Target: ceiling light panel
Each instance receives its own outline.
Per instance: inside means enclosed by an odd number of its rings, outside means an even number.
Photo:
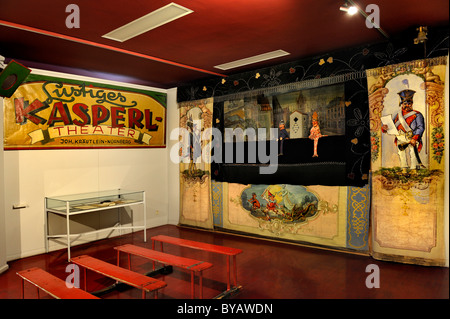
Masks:
[[[173,3],[167,5],[131,22],[108,33],[102,36],[102,37],[121,42],[125,41],[146,32],[173,21],[193,12],[194,11]]]
[[[273,51],[258,55],[251,57],[246,58],[223,64],[214,67],[223,70],[227,70],[243,66],[272,59],[284,56],[291,54],[283,50],[275,50],[277,51]]]

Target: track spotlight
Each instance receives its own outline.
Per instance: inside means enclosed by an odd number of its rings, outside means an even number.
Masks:
[[[347,2],[342,6],[341,5],[340,10],[345,12],[350,15],[353,15],[357,13],[358,11],[358,9],[354,6],[350,6]]]

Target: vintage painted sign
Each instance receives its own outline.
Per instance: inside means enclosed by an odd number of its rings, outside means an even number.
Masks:
[[[4,98],[4,150],[27,149],[84,148],[127,148],[150,147],[165,147],[166,113],[166,94],[164,93],[65,79],[31,74],[10,98]]]

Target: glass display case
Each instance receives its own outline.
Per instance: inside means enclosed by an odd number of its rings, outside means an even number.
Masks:
[[[71,238],[75,236],[79,236],[83,234],[94,233],[111,229],[144,229],[144,241],[146,241],[146,216],[145,191],[138,191],[118,189],[116,190],[101,191],[50,197],[45,197],[45,222],[46,236],[45,241],[47,253],[49,250],[49,239],[56,238],[66,238],[68,254],[68,261],[71,257],[70,253]],[[142,225],[134,225],[134,221],[130,227],[122,226],[119,215],[117,223],[110,227],[81,233],[71,233],[70,228],[70,217],[77,215],[109,210],[119,208],[132,206],[134,205],[143,205],[143,221]],[[66,229],[65,233],[53,234],[49,234],[49,213],[59,215],[65,217],[66,221]]]

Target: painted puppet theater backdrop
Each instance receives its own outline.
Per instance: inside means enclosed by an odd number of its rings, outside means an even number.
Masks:
[[[360,252],[383,259],[431,265],[439,265],[443,259],[443,220],[444,138],[444,61],[448,55],[448,26],[428,32],[426,46],[413,43],[418,31],[414,27],[386,41],[328,53],[300,60],[234,74],[224,78],[213,77],[189,83],[177,88],[177,100],[179,104],[211,99],[213,103],[212,127],[224,133],[226,129],[271,128],[279,130],[279,136],[290,136],[281,143],[275,143],[275,152],[283,144],[282,155],[277,158],[278,170],[276,174],[268,175],[259,174],[259,169],[264,163],[258,157],[255,162],[251,151],[244,151],[243,161],[234,156],[235,163],[211,163],[209,172],[211,180],[210,194],[211,208],[207,227],[234,232]],[[402,98],[414,102],[408,106],[421,113],[396,119]],[[234,155],[242,145],[248,150],[249,140],[244,134],[235,134],[233,144]],[[411,128],[400,134],[403,120]],[[257,154],[260,145],[253,149]],[[425,56],[430,59],[417,61]],[[270,149],[267,141],[266,152]]]
[[[211,178],[209,158],[210,154],[211,133],[208,134],[208,129],[212,128],[213,108],[212,98],[193,102],[188,102],[180,104],[179,109],[180,115],[179,150],[180,170],[180,223],[188,225],[206,228],[213,228],[213,220],[211,212]]]
[[[444,132],[445,124],[444,90],[445,84],[446,56],[409,62],[373,69],[367,71],[370,117],[372,183],[372,232],[373,256],[377,258],[431,265],[443,265],[445,261],[444,224],[444,190],[445,168],[444,154],[445,142]]]
[[[165,147],[166,94],[150,91],[127,88],[102,84],[31,74],[10,98],[4,98],[4,150],[25,149],[86,148]]]
[[[345,98],[345,86],[338,78],[315,81],[314,86],[288,92],[232,98],[215,103],[210,99],[179,103],[180,121],[179,145],[181,201],[180,224],[212,229],[217,228],[298,242],[311,243],[322,246],[367,252],[369,248],[369,225],[370,189],[368,185],[359,186],[345,185],[347,178],[345,151],[346,147],[346,112],[352,109]],[[260,151],[248,149],[251,138],[249,130],[254,131],[266,144],[265,155],[272,151],[277,167],[276,174],[260,174],[256,172],[264,166],[259,159],[251,160],[253,156],[261,155]],[[284,130],[286,139],[282,146],[279,134],[272,136],[269,129]],[[233,145],[231,161],[225,153],[230,152],[229,144]],[[248,183],[256,178],[269,183]],[[207,134],[213,128],[220,137]],[[290,175],[292,183],[281,183]],[[230,143],[226,144],[227,134],[232,134]],[[246,143],[243,148],[238,147],[239,141]],[[304,174],[293,171],[297,166]],[[319,185],[328,181],[333,185]],[[275,148],[270,148],[269,143],[275,143]],[[242,154],[242,161],[238,159]]]
[[[370,189],[368,185],[348,185],[349,177],[348,162],[346,148],[352,138],[346,135],[346,128],[354,122],[347,123],[345,115],[355,109],[346,98],[346,76],[309,81],[299,84],[297,89],[282,87],[268,89],[265,93],[243,96],[236,95],[215,104],[214,123],[221,131],[232,130],[235,134],[235,140],[244,141],[244,163],[227,163],[225,159],[221,165],[212,164],[212,202],[214,225],[223,229],[292,241],[351,250],[368,251]],[[277,170],[274,174],[257,174],[262,161],[251,162],[250,137],[245,134],[249,130],[263,129],[264,139],[271,140],[269,128],[275,128],[278,132],[275,149]],[[222,151],[227,152],[227,142]],[[259,147],[253,153],[260,154]],[[236,142],[234,152],[239,150]],[[359,136],[364,141],[362,131]],[[268,146],[264,152],[271,151]]]

